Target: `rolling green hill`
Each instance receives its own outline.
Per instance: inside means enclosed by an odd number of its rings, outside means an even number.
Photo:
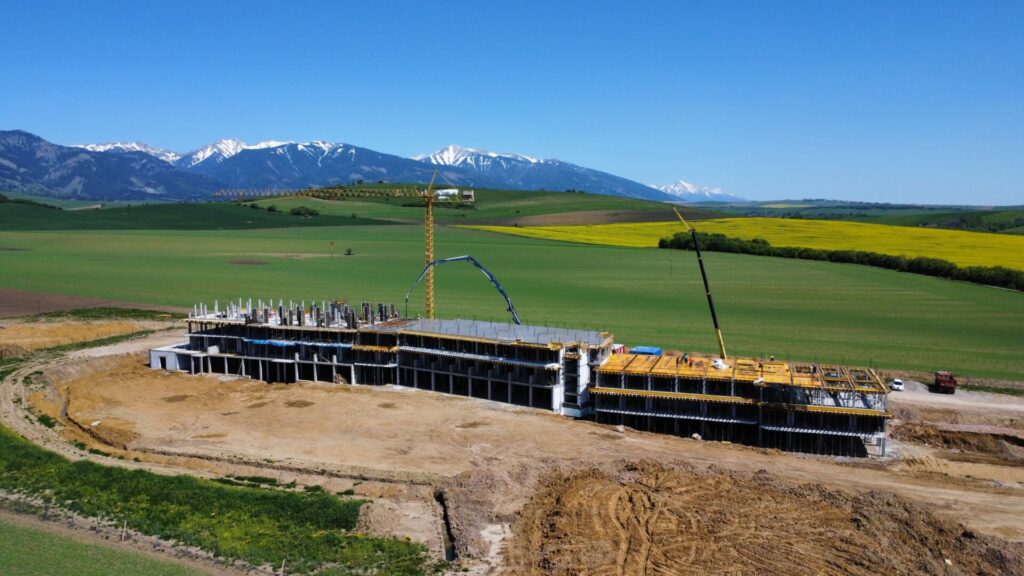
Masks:
[[[286,213],[274,213],[229,203],[148,205],[79,210],[64,210],[47,207],[8,202],[0,204],[0,230],[169,230],[244,229],[321,226],[344,226],[388,223],[378,220],[337,215],[323,215],[307,218],[290,215]]]
[[[454,223],[486,222],[531,216],[575,212],[610,211],[626,211],[663,213],[669,218],[673,217],[669,205],[659,202],[613,196],[580,193],[478,189],[475,193],[475,206],[461,208],[436,204],[435,217],[439,222]],[[413,222],[422,222],[422,204],[411,198],[364,198],[336,200],[324,200],[302,197],[286,197],[255,201],[257,205],[264,207],[272,205],[286,211],[292,207],[305,206],[316,208],[323,214],[350,216],[354,213],[361,217]],[[694,216],[702,211],[689,210]]]

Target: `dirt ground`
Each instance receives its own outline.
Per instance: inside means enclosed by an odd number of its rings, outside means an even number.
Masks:
[[[103,306],[159,310],[173,312],[184,312],[185,308],[110,300],[95,298],[38,292],[7,288],[0,288],[0,318],[11,318],[20,316],[80,308]]]
[[[0,330],[0,354],[4,357],[20,356],[32,350],[94,340],[131,333],[143,329],[139,323],[120,321],[94,321],[90,322],[5,322]]]
[[[528,575],[765,574],[1018,574],[1024,571],[1024,546],[978,535],[889,494],[874,491],[855,496],[818,485],[791,485],[765,470],[754,474],[681,466],[669,467],[650,461],[622,464],[608,470],[591,469],[547,477],[516,521],[508,559],[512,573]]]
[[[1012,573],[1020,567],[1019,547],[996,538],[1024,541],[1024,473],[1012,439],[1024,429],[1024,399],[957,393],[958,405],[898,392],[890,399],[897,418],[890,459],[832,459],[624,430],[518,407],[403,388],[313,384],[273,385],[228,376],[175,374],[150,370],[139,351],[182,338],[165,334],[147,340],[76,352],[68,362],[23,368],[14,378],[39,370],[29,384],[0,388],[0,417],[40,444],[76,457],[95,457],[69,447],[70,438],[141,460],[105,463],[213,475],[236,469],[340,490],[350,487],[373,502],[362,511],[361,530],[410,537],[443,555],[445,534],[450,531],[463,568],[478,574],[496,573],[505,564],[507,573],[655,574],[696,573]],[[55,431],[33,425],[17,412],[29,405],[62,421]]]

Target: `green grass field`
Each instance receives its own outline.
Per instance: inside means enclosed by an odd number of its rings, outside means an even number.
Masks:
[[[380,224],[395,222],[421,223],[424,209],[412,198],[348,199],[333,201],[304,197],[288,197],[264,199],[242,205],[229,202],[194,204],[117,205],[94,209],[95,204],[32,197],[51,204],[66,206],[64,210],[14,203],[0,203],[0,230],[172,230],[243,229]],[[658,202],[609,196],[573,193],[505,191],[484,189],[476,191],[477,202],[474,207],[458,208],[439,204],[435,210],[436,221],[456,223],[489,222],[518,217],[579,211],[613,210],[617,211],[666,212],[668,206]],[[305,218],[288,214],[289,210],[302,206],[320,211],[320,216]],[[688,216],[697,217],[706,211],[687,210]],[[269,206],[277,207],[277,212],[266,211]]]
[[[197,547],[224,558],[241,559],[257,566],[278,566],[287,559],[290,573],[304,574],[337,567],[358,575],[366,573],[421,576],[429,570],[426,547],[408,541],[353,534],[363,501],[332,495],[323,491],[299,492],[231,485],[183,475],[171,476],[98,464],[84,460],[72,461],[33,444],[0,426],[0,488],[34,498],[41,505],[65,508],[83,516],[104,518],[142,533]]]
[[[446,207],[439,204],[435,210],[435,217],[439,222],[463,223],[499,220],[518,217],[579,211],[617,210],[628,211],[666,211],[668,206],[663,203],[637,199],[600,195],[576,193],[516,191],[480,189],[475,191],[476,201],[473,208]],[[409,206],[416,203],[416,199],[402,198],[324,200],[305,197],[283,197],[255,201],[257,205],[265,207],[272,205],[286,212],[293,207],[304,206],[318,209],[322,215],[350,216],[354,213],[361,217],[403,221],[411,223],[422,222],[423,210],[421,206]]]
[[[779,358],[825,361],[929,371],[941,368],[976,376],[1024,380],[1024,294],[861,266],[712,253],[705,257],[729,352],[736,354],[773,354]],[[0,251],[0,286],[153,303],[190,306],[198,300],[253,298],[374,300],[401,303],[405,292],[422,268],[422,227],[395,225],[220,231],[162,231],[0,232],[0,245],[27,251]],[[691,254],[673,251],[573,244],[442,227],[437,232],[437,257],[471,254],[493,271],[511,294],[524,322],[598,328],[614,331],[619,342],[710,352],[716,349],[698,270]],[[437,304],[441,316],[500,320],[507,317],[499,296],[476,269],[454,263],[437,272]],[[412,296],[411,314],[422,313],[422,288]],[[263,265],[233,265],[232,260],[256,260]],[[331,240],[336,243],[337,257],[329,258]],[[340,255],[352,247],[354,256]]]
[[[344,226],[358,224],[385,224],[385,222],[364,218],[353,218],[349,216],[327,215],[306,218],[245,207],[230,203],[146,205],[96,209],[74,210],[63,210],[13,203],[0,203],[0,230],[116,230],[133,229],[166,230],[240,229],[323,226]]]
[[[1006,209],[1004,210],[986,210],[958,211],[920,214],[886,215],[866,219],[862,221],[874,223],[904,226],[933,227],[977,231],[988,231],[1013,234],[1020,234],[1023,226],[1019,225],[1024,221],[1024,210],[1018,209]]]
[[[157,202],[127,201],[115,201],[79,200],[27,194],[0,191],[0,195],[6,196],[11,199],[23,199],[64,209],[68,209],[72,210],[98,206],[111,207],[128,206],[142,204],[154,204]]]
[[[53,576],[59,574],[81,576],[107,576],[115,574],[159,576],[197,576],[205,573],[176,564],[155,559],[140,553],[107,545],[87,543],[57,532],[10,522],[0,516],[0,573],[4,576]]]

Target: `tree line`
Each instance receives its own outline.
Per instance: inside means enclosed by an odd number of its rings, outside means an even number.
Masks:
[[[855,250],[831,250],[801,247],[774,247],[767,240],[760,238],[749,240],[730,237],[723,234],[696,232],[702,250],[833,262],[858,264],[998,287],[1024,291],[1024,272],[1000,266],[974,266],[962,267],[946,260],[927,257],[910,257]],[[680,232],[672,236],[659,240],[659,247],[669,249],[694,250],[693,239],[689,232]]]

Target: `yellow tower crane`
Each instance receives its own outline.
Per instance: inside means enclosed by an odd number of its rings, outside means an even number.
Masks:
[[[305,196],[322,199],[333,200],[344,198],[371,198],[392,197],[421,199],[424,203],[424,262],[425,266],[434,261],[434,223],[433,210],[435,202],[442,202],[456,204],[472,204],[476,200],[472,191],[457,191],[439,196],[435,190],[434,185],[437,175],[436,169],[427,188],[365,188],[345,187],[297,189],[226,189],[216,192],[214,196],[232,198],[262,198],[292,196]],[[425,309],[427,318],[433,319],[435,311],[434,304],[434,269],[430,266],[425,279]]]

